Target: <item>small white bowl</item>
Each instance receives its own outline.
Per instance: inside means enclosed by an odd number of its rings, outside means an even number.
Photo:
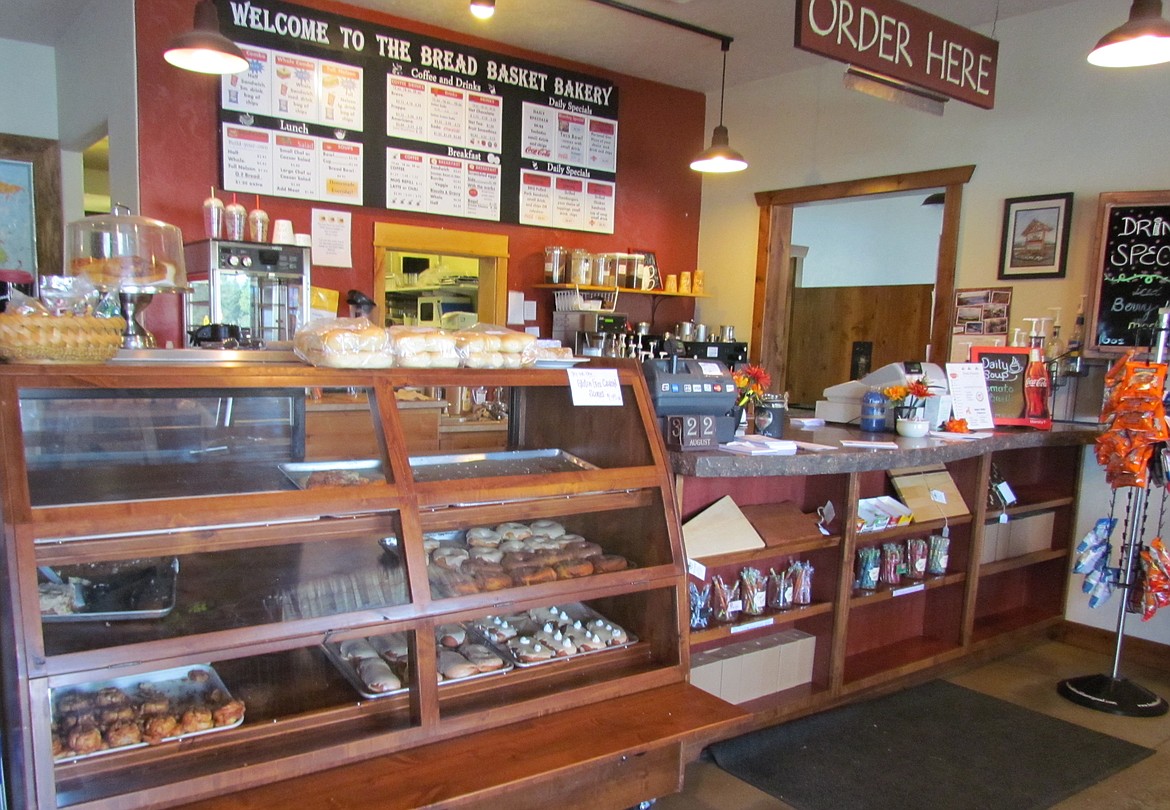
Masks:
[[[929,421],[925,419],[912,419],[898,418],[896,422],[896,432],[903,437],[912,438],[919,438],[924,437],[929,433],[930,427]]]

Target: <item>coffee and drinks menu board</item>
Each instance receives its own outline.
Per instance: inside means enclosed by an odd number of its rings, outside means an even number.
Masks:
[[[1099,196],[1093,291],[1091,347],[1103,351],[1153,345],[1159,308],[1170,306],[1170,191],[1108,192]]]
[[[220,100],[221,179],[224,190],[600,233],[614,233],[618,122],[617,88],[609,81],[275,0],[217,0],[221,30],[240,45],[249,63],[248,71],[222,78]]]

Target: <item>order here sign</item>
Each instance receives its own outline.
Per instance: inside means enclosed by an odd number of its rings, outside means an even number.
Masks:
[[[994,108],[998,45],[997,41],[897,0],[798,0],[795,33],[796,47],[894,78],[985,109]]]

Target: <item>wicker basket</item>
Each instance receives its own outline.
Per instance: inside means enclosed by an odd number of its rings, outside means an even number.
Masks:
[[[581,291],[578,287],[571,290],[561,290],[554,292],[554,304],[556,311],[602,311],[611,312],[616,309],[617,295],[617,290],[593,290]]]
[[[113,358],[122,344],[122,336],[126,323],[121,317],[101,318],[90,316],[62,316],[24,315],[12,313],[0,313],[0,357],[10,362],[37,363],[103,363]]]

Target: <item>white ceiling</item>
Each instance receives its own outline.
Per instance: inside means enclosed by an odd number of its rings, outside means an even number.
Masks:
[[[497,12],[490,21],[478,21],[469,14],[467,0],[344,0],[351,5],[364,7],[471,35],[629,75],[705,92],[718,91],[721,60],[719,41],[586,0],[496,0]],[[796,50],[793,45],[795,0],[623,0],[628,4],[734,38],[728,56],[728,86],[732,86],[817,64],[822,58]],[[102,3],[110,0],[0,0],[0,38],[54,45],[64,34],[82,2]],[[1072,0],[913,0],[914,6],[989,35],[995,20],[1063,5]],[[1107,0],[1117,6],[1117,25],[1125,21],[1129,4],[1126,0]]]

